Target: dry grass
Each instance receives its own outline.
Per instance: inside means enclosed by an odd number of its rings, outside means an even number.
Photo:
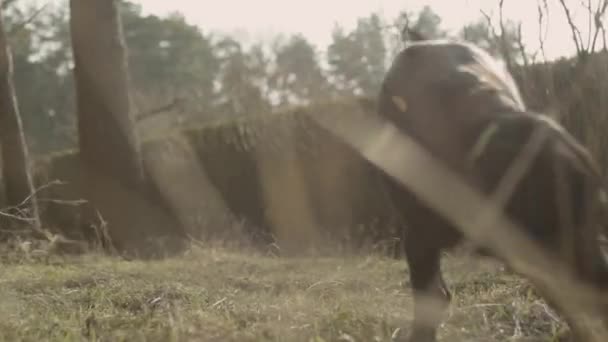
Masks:
[[[196,247],[185,256],[155,262],[125,261],[91,254],[83,257],[37,256],[29,252],[4,252],[5,257],[0,266],[0,341],[262,341],[388,341],[399,326],[408,328],[413,310],[405,262],[376,257],[276,258],[243,251],[237,252],[216,248],[205,250]],[[450,256],[445,259],[446,276],[454,295],[453,304],[440,331],[441,341],[551,341],[564,326],[522,278],[502,271],[498,265],[488,260],[472,260],[464,256]]]

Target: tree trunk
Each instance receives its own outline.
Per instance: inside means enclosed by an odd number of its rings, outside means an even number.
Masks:
[[[124,252],[144,253],[155,252],[153,246],[145,240],[168,233],[169,238],[184,235],[183,228],[191,223],[192,213],[190,201],[202,201],[197,194],[187,192],[206,191],[204,174],[196,174],[197,169],[193,166],[192,153],[183,152],[183,160],[176,159],[171,165],[161,165],[161,156],[153,155],[151,164],[157,168],[145,173],[134,121],[131,116],[128,71],[125,44],[116,0],[70,0],[72,46],[74,54],[80,157],[83,173],[82,190],[83,194],[108,223],[108,231],[113,244]],[[173,212],[169,213],[162,220],[153,218],[163,213],[163,205],[152,195],[154,186],[158,186]],[[184,246],[177,240],[175,251]],[[180,177],[176,189],[172,181]],[[214,197],[205,192],[207,202]],[[191,187],[181,185],[191,182]],[[217,208],[225,208],[218,203]]]
[[[151,237],[156,227],[151,226],[150,218],[155,211],[144,194],[145,184],[139,144],[132,115],[126,50],[116,0],[70,0],[70,24],[74,62],[79,141],[82,178],[80,190],[95,212],[99,213],[102,222],[107,222],[107,231],[112,245],[122,253],[130,253],[141,254],[150,245],[144,240]]]
[[[80,154],[85,165],[106,176],[118,180],[129,188],[139,188],[143,179],[142,164],[134,124],[130,110],[130,101],[128,71],[126,52],[121,23],[115,0],[70,0],[71,20],[71,32],[75,66],[75,74]]]
[[[7,41],[0,10],[0,144],[2,148],[2,164],[3,178],[7,205],[13,207],[24,203],[19,208],[15,208],[15,213],[23,214],[34,223],[39,228],[38,210],[35,198],[32,178],[30,173],[28,152],[17,102],[12,78],[13,74],[12,56]],[[21,211],[25,209],[30,211],[26,213]]]

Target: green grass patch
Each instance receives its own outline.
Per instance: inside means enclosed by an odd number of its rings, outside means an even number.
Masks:
[[[159,261],[127,261],[99,256],[7,259],[0,263],[0,341],[307,341],[389,341],[397,328],[408,329],[412,315],[412,302],[405,262],[372,256],[367,257],[295,258],[284,259],[214,248],[207,250],[196,249],[181,257]],[[465,257],[446,258],[446,278],[454,295],[454,300],[441,327],[440,336],[443,341],[528,341],[551,340],[564,325],[520,277],[501,271],[499,265],[487,261],[474,261]]]

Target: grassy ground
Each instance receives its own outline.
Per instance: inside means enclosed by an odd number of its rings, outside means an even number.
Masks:
[[[215,249],[206,250],[196,249],[182,257],[153,262],[127,261],[93,255],[75,258],[38,256],[34,253],[6,253],[0,265],[0,341],[314,341],[388,341],[398,327],[408,328],[412,312],[412,303],[405,263],[379,257],[303,258],[282,259],[250,253]],[[564,326],[521,278],[501,271],[498,265],[488,261],[473,261],[464,257],[448,257],[445,261],[447,278],[454,295],[454,300],[440,333],[441,341],[550,341]]]

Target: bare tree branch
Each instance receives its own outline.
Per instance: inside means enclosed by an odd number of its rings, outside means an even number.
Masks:
[[[488,13],[482,9],[480,9],[480,12],[487,22],[488,28],[493,40],[498,44],[498,48],[501,55],[509,71],[513,71],[513,63],[512,56],[510,55],[506,38],[505,29],[503,18],[503,10],[504,0],[499,0],[499,23],[500,33],[496,31],[496,30],[493,24],[492,16]]]
[[[592,5],[592,0],[587,0],[586,4],[584,0],[581,0],[581,6],[585,8],[586,8],[588,15],[588,21],[587,42],[587,48],[588,50],[591,45],[591,34],[593,27],[593,20],[595,11],[593,10]]]
[[[527,53],[526,48],[523,42],[522,25],[521,21],[518,25],[517,30],[517,43],[519,51],[522,57],[523,63],[526,68],[529,66],[529,61]]]
[[[581,33],[577,27],[574,23],[570,10],[566,4],[564,0],[558,0],[563,9],[565,14],[572,33],[572,37],[575,44],[578,56],[580,57],[586,53],[586,51],[582,45],[583,44],[582,37]]]
[[[142,121],[149,118],[172,110],[177,109],[182,105],[185,99],[177,97],[175,97],[172,101],[166,104],[156,108],[154,108],[145,112],[139,113],[136,117],[136,121]]]
[[[604,50],[606,45],[605,42],[606,37],[605,36],[605,31],[602,19],[605,14],[608,7],[608,0],[604,0],[603,2],[598,2],[598,7],[593,16],[593,20],[595,25],[595,31],[591,48],[591,53],[595,52],[596,43],[600,32],[602,32],[603,36],[604,44]],[[591,26],[591,18],[590,20],[590,28]],[[590,31],[591,33],[591,28]]]
[[[46,3],[39,8],[24,21],[20,23],[11,29],[7,34],[10,36],[14,35],[20,31],[33,21],[48,7],[49,3]]]
[[[540,3],[538,3],[538,21],[539,31],[538,36],[539,44],[539,48],[541,52],[543,59],[544,62],[548,61],[547,60],[545,46],[545,44],[544,44],[548,30],[549,29],[546,29],[544,34],[543,35],[542,28],[545,17],[543,13],[548,12],[548,6],[546,0],[543,0],[544,10],[545,12],[543,12],[543,5],[542,7]],[[547,25],[544,27],[548,27],[548,15],[547,18]]]
[[[492,16],[482,9],[480,9],[480,12],[482,15],[486,20],[490,34],[492,35],[492,39],[495,41],[497,41],[499,40],[499,36],[495,29],[493,25]]]
[[[496,31],[493,26],[492,17],[491,15],[482,9],[480,9],[480,12],[485,19],[486,19],[488,26],[489,29],[492,34],[493,38],[497,38],[498,35],[497,35]]]
[[[506,63],[509,70],[513,71],[513,65],[514,67],[513,59],[509,51],[507,38],[504,20],[504,0],[499,0],[499,17],[500,39],[500,46],[502,53],[504,59]],[[526,58],[523,56],[522,54],[522,58]]]

